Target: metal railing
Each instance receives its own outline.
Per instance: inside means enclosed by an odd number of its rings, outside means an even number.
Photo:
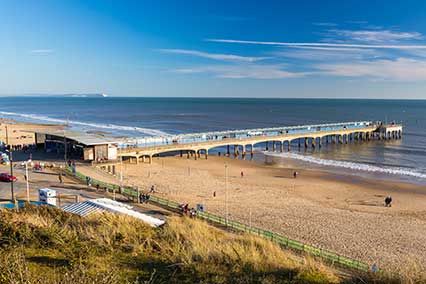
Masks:
[[[347,129],[359,129],[370,126],[374,124],[372,121],[359,121],[357,122],[346,122],[338,123],[318,124],[308,125],[290,126],[266,128],[246,129],[236,130],[218,131],[198,133],[182,134],[159,137],[151,137],[136,139],[130,139],[120,145],[120,149],[128,149],[161,146],[176,144],[182,145],[203,142],[220,141],[231,138],[244,139],[254,137],[258,135],[267,137],[285,134],[295,134],[310,133],[320,131],[331,131]]]
[[[213,223],[225,226],[232,229],[257,235],[261,237],[277,243],[285,248],[300,252],[316,257],[318,257],[329,263],[341,266],[345,268],[353,269],[365,272],[369,271],[369,265],[361,261],[351,258],[320,248],[297,241],[270,231],[247,225],[240,222],[231,220],[206,212],[200,212],[195,215],[199,218],[207,220]],[[126,196],[133,198],[131,199],[138,198],[139,192],[131,187],[126,186],[122,187],[118,185],[104,182],[91,178],[91,184],[94,185],[99,184],[99,186],[107,188],[109,190],[115,190]],[[151,195],[149,200],[155,203],[173,210],[181,210],[181,205],[177,202]],[[66,170],[82,181],[86,181],[86,176],[78,172],[73,173],[71,167],[66,167]]]

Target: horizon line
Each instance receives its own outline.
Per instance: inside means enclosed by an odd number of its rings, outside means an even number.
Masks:
[[[320,99],[335,100],[417,100],[422,101],[426,100],[426,98],[374,98],[352,97],[255,97],[233,96],[128,96],[108,95],[108,97],[95,97],[91,96],[85,97],[81,97],[63,96],[67,94],[42,94],[36,93],[34,94],[0,94],[0,97],[42,97],[61,96],[64,98],[71,98],[75,99],[84,98],[98,99],[119,98],[149,98],[160,99],[165,98],[198,99],[301,99],[299,100],[311,99],[309,100],[315,99],[322,100]],[[81,95],[85,95],[82,92]]]

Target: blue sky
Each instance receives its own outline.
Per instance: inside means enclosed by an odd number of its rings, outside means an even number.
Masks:
[[[0,94],[59,93],[106,93],[116,96],[264,97],[415,98],[426,99],[426,1],[124,1],[0,0]]]

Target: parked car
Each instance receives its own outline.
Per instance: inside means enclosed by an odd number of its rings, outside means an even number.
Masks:
[[[7,173],[0,173],[0,181],[5,182],[13,182],[17,181],[17,178],[14,176],[10,175]]]

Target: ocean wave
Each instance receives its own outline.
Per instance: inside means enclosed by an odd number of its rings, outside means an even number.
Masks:
[[[263,153],[268,156],[271,156],[283,158],[289,158],[299,160],[306,162],[324,166],[329,166],[361,171],[370,172],[375,172],[389,174],[393,175],[408,176],[424,179],[426,179],[426,174],[416,171],[404,168],[397,168],[383,167],[360,163],[353,162],[323,159],[315,157],[303,155],[292,153],[276,153],[264,151]]]
[[[89,123],[78,121],[72,120],[68,120],[53,118],[46,116],[31,114],[26,114],[11,112],[0,111],[0,115],[8,116],[13,117],[23,118],[27,119],[31,121],[43,121],[61,124],[67,124],[74,125],[91,127],[101,129],[107,129],[127,131],[137,132],[152,136],[168,136],[169,134],[160,130],[138,127],[126,126],[111,124],[107,124]]]

